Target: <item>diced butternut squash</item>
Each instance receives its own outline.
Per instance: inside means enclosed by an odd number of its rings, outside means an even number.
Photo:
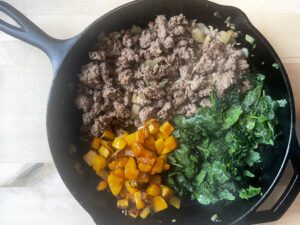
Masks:
[[[164,134],[166,138],[167,137],[170,136],[174,130],[174,127],[170,124],[172,123],[166,122],[162,124],[160,128],[160,132]]]
[[[138,157],[141,153],[143,149],[144,151],[144,148],[140,143],[136,142],[135,141],[132,145],[132,149],[135,157]]]
[[[129,203],[128,199],[121,199],[117,201],[117,207],[121,209],[127,209],[129,205]]]
[[[138,165],[138,167],[141,172],[150,172],[152,168],[152,167],[149,163],[145,163],[139,162]]]
[[[112,140],[113,140],[115,136],[111,131],[107,130],[105,130],[102,135],[101,138],[106,138]]]
[[[113,150],[112,147],[111,143],[112,145],[112,142],[103,140],[101,140],[101,145],[110,150],[111,152]]]
[[[169,204],[178,209],[179,209],[181,204],[181,200],[177,197],[176,196],[172,196],[169,200],[169,202],[168,200]]]
[[[98,150],[100,147],[101,143],[101,139],[96,137],[94,137],[91,143],[91,147],[96,150]]]
[[[133,132],[135,133],[130,134],[125,137],[125,140],[129,146],[133,146],[131,145],[135,142],[137,142],[137,132]]]
[[[156,156],[155,152],[150,151],[145,149],[143,149],[140,154],[142,156],[148,158],[155,158]]]
[[[176,140],[173,135],[172,135],[168,137],[167,137],[164,142],[164,147],[170,149],[172,151],[176,149],[177,145],[177,144]]]
[[[137,209],[141,209],[145,207],[145,203],[142,201],[142,192],[140,191],[134,193],[134,198],[136,206]]]
[[[170,199],[170,198],[173,194],[173,190],[170,188],[164,185],[161,185],[161,196],[166,200]]]
[[[104,158],[108,158],[110,154],[110,153],[109,149],[105,148],[107,147],[101,146],[98,151],[100,155],[104,157]]]
[[[108,175],[108,172],[104,169],[100,170],[98,173],[97,171],[97,175],[99,175],[102,179],[106,180]]]
[[[160,184],[161,182],[161,176],[157,175],[151,175],[150,180],[149,182],[152,183]]]
[[[93,157],[92,162],[92,167],[96,173],[103,169],[103,167],[104,169],[106,165],[106,161],[105,158],[99,155],[97,155]]]
[[[137,130],[142,133],[143,137],[144,140],[148,138],[149,138],[150,134],[148,129],[146,127],[142,127]]]
[[[123,186],[124,180],[123,178],[119,177],[112,173],[108,176],[108,184],[113,195],[116,196],[119,194]]]
[[[145,148],[150,150],[152,151],[156,151],[155,140],[153,136],[148,137],[146,140],[145,138],[144,144]]]
[[[100,191],[102,191],[106,189],[108,185],[106,181],[103,181],[99,182],[99,183],[97,187],[97,190]]]
[[[162,152],[161,154],[164,155],[168,154],[173,151],[165,147]]]
[[[112,145],[115,149],[119,150],[123,150],[126,146],[127,144],[125,140],[119,137],[116,137],[113,142]]]
[[[115,169],[117,165],[117,161],[112,161],[112,162],[108,164],[108,168],[111,170],[114,170]]]
[[[129,216],[133,218],[137,218],[139,214],[139,210],[136,209],[136,210],[131,211],[130,209],[128,212]]]
[[[95,151],[91,150],[87,152],[83,157],[84,161],[90,166],[92,166],[92,162],[94,157],[98,155],[97,154]]]
[[[125,176],[127,179],[134,180],[137,178],[139,171],[137,170],[137,166],[135,161],[133,157],[129,157],[127,164],[125,166]]]
[[[145,133],[144,129],[138,129],[136,133],[137,142],[141,143],[142,145],[144,142],[144,141],[147,137]]]
[[[168,136],[166,136],[162,133],[159,131],[156,135],[155,133],[155,138],[157,139],[161,138],[164,139]]]
[[[120,168],[116,168],[114,171],[114,174],[119,177],[124,178],[125,176],[125,174],[124,169]]]
[[[155,143],[156,150],[158,154],[161,154],[163,152],[164,148],[164,142],[163,138],[160,138],[156,140]]]
[[[132,194],[133,194],[138,191],[138,189],[134,187],[131,186],[130,181],[126,180],[128,181],[125,181],[125,186],[128,192]]]
[[[106,130],[100,138],[94,138],[91,143],[92,149],[83,157],[87,164],[90,165],[103,180],[97,186],[97,191],[103,191],[108,187],[113,195],[117,197],[117,207],[121,209],[125,209],[129,216],[136,218],[139,216],[144,219],[152,212],[159,212],[168,208],[167,201],[176,208],[180,208],[180,199],[173,195],[173,190],[169,187],[162,184],[162,172],[170,169],[170,165],[167,161],[167,154],[173,151],[177,148],[177,143],[174,137],[171,135],[174,129],[168,121],[161,126],[155,119],[151,119],[143,123],[145,124],[135,132],[130,134],[126,133],[116,137],[111,131]]]
[[[127,179],[134,180],[136,179],[139,173],[140,172],[136,169],[130,168],[126,168],[125,166],[125,176]]]
[[[154,184],[151,184],[147,187],[146,192],[148,195],[153,196],[157,196],[161,194],[161,188],[158,184],[152,183]]]
[[[152,206],[155,213],[162,211],[168,208],[168,206],[165,200],[160,196],[155,196],[154,198],[153,196],[152,202]]]
[[[124,168],[128,161],[128,158],[126,157],[125,157],[118,159],[116,162],[116,168]]]
[[[125,166],[125,169],[127,167],[128,168],[132,168],[136,169],[137,166],[136,163],[135,159],[133,157],[129,157],[127,162]]]
[[[154,121],[153,121],[149,123],[148,126],[149,133],[153,135],[153,134],[157,134],[159,131],[160,126],[158,122]]]
[[[164,161],[162,159],[158,158],[156,158],[156,161],[153,167],[152,166],[151,174],[156,174],[161,173],[163,169]]]
[[[151,210],[150,206],[148,206],[144,208],[140,213],[140,217],[143,219],[144,219],[150,214]]]

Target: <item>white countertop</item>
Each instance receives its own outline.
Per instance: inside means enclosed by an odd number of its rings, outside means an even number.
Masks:
[[[68,191],[61,180],[55,168],[50,154],[46,136],[45,121],[46,104],[48,91],[51,84],[51,65],[45,54],[37,49],[0,32],[0,225],[93,225],[94,223],[89,215],[85,212]],[[300,0],[275,0],[271,1],[263,0],[258,1],[248,0],[216,0],[216,2],[238,6],[247,13],[250,19],[259,30],[264,34],[274,47],[282,59],[290,77],[297,104],[297,116],[300,116],[300,31]],[[128,1],[129,0],[50,0],[46,1],[34,0],[8,0],[8,2],[16,7],[49,34],[57,38],[68,38],[77,34],[98,17],[112,9]],[[281,220],[270,224],[278,224],[293,225],[300,224],[300,198],[298,197],[293,205]],[[297,129],[299,134],[300,128],[299,123]],[[4,15],[0,14],[0,19]]]

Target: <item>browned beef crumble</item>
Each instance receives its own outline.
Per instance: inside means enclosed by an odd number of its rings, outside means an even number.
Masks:
[[[168,19],[163,15],[157,16],[155,20],[149,23],[147,28],[142,29],[133,25],[133,28],[112,33],[98,44],[98,48],[89,53],[90,63],[83,66],[80,74],[77,95],[75,102],[78,108],[83,111],[83,132],[88,133],[93,136],[99,136],[106,129],[120,129],[139,125],[146,120],[153,117],[163,120],[170,120],[174,116],[180,114],[188,116],[195,115],[198,106],[209,106],[208,97],[214,86],[218,96],[222,96],[231,86],[243,83],[243,90],[247,89],[250,83],[245,82],[243,76],[248,70],[248,64],[242,51],[234,47],[234,42],[225,44],[220,41],[220,32],[216,29],[205,29],[207,39],[203,42],[198,42],[193,39],[191,33],[191,28],[195,22],[189,20],[181,14]]]

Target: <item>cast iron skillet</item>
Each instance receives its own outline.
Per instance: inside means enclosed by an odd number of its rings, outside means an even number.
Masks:
[[[47,35],[18,11],[5,2],[0,1],[0,10],[15,20],[21,27],[15,27],[0,19],[0,30],[37,47],[44,51],[49,57],[52,63],[54,72],[53,81],[49,96],[47,111],[47,131],[49,144],[55,164],[64,182],[78,202],[88,211],[97,224],[117,225],[138,224],[148,225],[153,224],[175,224],[170,221],[176,219],[176,224],[192,225],[199,224],[211,224],[210,217],[216,213],[222,218],[222,224],[230,224],[239,223],[246,224],[272,221],[281,217],[291,204],[299,192],[300,186],[299,170],[300,166],[300,152],[295,133],[295,110],[292,92],[288,78],[283,66],[277,54],[264,37],[256,30],[242,11],[233,7],[220,5],[202,0],[139,0],[127,4],[111,11],[98,19],[77,36],[67,40],[57,40]],[[204,207],[193,201],[184,199],[180,210],[171,209],[150,217],[145,220],[133,219],[121,215],[121,211],[115,208],[115,200],[109,193],[100,193],[96,191],[97,177],[85,164],[82,160],[82,155],[85,151],[79,140],[80,133],[79,129],[81,121],[80,112],[74,107],[73,100],[72,86],[76,81],[76,74],[80,72],[80,67],[88,61],[87,53],[95,42],[99,33],[106,33],[128,27],[134,24],[144,26],[158,14],[164,14],[170,16],[181,13],[192,19],[197,19],[209,25],[226,29],[223,22],[227,15],[231,17],[238,30],[255,37],[257,46],[254,51],[255,57],[250,58],[251,65],[261,72],[267,75],[266,82],[266,89],[273,97],[279,99],[284,98],[288,100],[288,106],[278,112],[279,122],[279,128],[282,132],[275,147],[262,150],[263,165],[255,170],[260,176],[252,185],[258,185],[262,186],[264,194],[248,201],[237,200],[225,207],[223,203],[208,207]],[[275,205],[269,210],[261,212],[256,212],[257,207],[264,202],[280,178],[288,160],[291,160],[294,170],[294,175],[284,193]],[[69,150],[70,144],[77,146],[77,152],[71,155]],[[280,66],[280,70],[275,70],[271,66],[276,61]],[[79,163],[82,165],[79,172],[74,169],[74,165]],[[222,18],[213,15],[217,10]],[[264,65],[260,64],[264,60]],[[246,45],[241,38],[242,43]]]

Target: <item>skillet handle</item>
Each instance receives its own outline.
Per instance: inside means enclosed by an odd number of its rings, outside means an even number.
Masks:
[[[7,15],[17,23],[21,27],[14,26],[8,23],[1,19],[0,20],[0,30],[14,37],[30,44],[42,50],[47,54],[51,61],[54,73],[55,74],[60,65],[67,53],[76,41],[78,36],[72,38],[67,40],[61,40],[53,38],[48,35],[33,23],[25,16],[19,11],[12,6],[7,3],[3,1],[0,1],[0,11]]]
[[[253,224],[258,223],[271,222],[277,220],[282,217],[282,215],[286,212],[293,202],[297,196],[300,190],[300,150],[299,146],[295,132],[293,132],[294,134],[291,141],[290,146],[289,158],[293,166],[294,174],[284,192],[276,203],[270,210],[255,212],[249,215],[246,219],[247,223]]]

